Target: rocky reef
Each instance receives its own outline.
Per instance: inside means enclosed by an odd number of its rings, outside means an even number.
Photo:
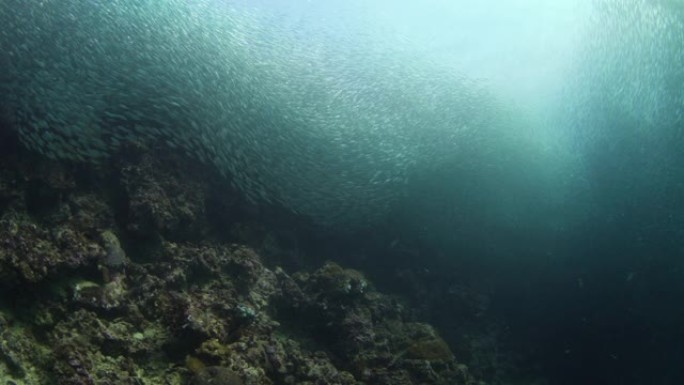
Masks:
[[[231,384],[478,384],[466,365],[458,361],[452,350],[432,326],[419,322],[407,300],[378,292],[362,273],[331,262],[303,263],[298,270],[280,268],[282,261],[303,258],[269,229],[268,213],[259,212],[236,193],[226,195],[222,180],[203,166],[153,148],[128,148],[106,164],[84,166],[50,161],[20,149],[12,132],[2,132],[0,173],[0,377],[5,384],[35,384]]]

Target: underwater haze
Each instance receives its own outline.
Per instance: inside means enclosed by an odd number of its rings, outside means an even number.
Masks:
[[[393,249],[418,244],[435,252],[413,256],[412,266],[456,265],[474,286],[490,292],[493,316],[506,324],[518,345],[534,346],[536,363],[548,384],[681,384],[684,379],[684,111],[684,2],[657,0],[365,0],[137,0],[43,1],[3,0],[0,9],[0,118],[14,129],[25,147],[50,159],[100,164],[131,143],[181,152],[215,170],[256,206],[278,206],[311,222],[313,229],[349,238],[381,233]],[[449,325],[448,313],[438,323]]]
[[[57,2],[5,3],[7,26],[3,39],[7,82],[3,82],[10,118],[17,122],[23,143],[51,157],[93,161],[106,156],[127,140],[144,138],[163,141],[217,167],[253,200],[276,201],[325,225],[356,227],[370,224],[400,197],[410,177],[438,167],[465,147],[485,145],[480,143],[517,130],[506,126],[516,108],[546,109],[540,104],[553,89],[577,38],[574,10],[556,6],[529,13],[534,4],[511,3],[504,8],[463,3],[460,8],[437,2],[425,8],[409,4],[334,2],[323,5],[298,2],[283,4],[167,1],[163,2],[91,2],[76,4]],[[524,128],[509,140],[538,141],[537,129]],[[531,14],[545,22],[530,24]]]

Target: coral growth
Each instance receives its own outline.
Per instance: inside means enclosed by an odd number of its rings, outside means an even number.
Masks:
[[[0,304],[0,377],[13,384],[119,385],[124,384],[226,384],[231,385],[284,384],[472,384],[476,382],[432,327],[412,320],[409,310],[398,299],[379,293],[362,273],[329,262],[315,270],[289,273],[263,259],[260,249],[271,255],[279,251],[271,236],[263,236],[264,229],[251,227],[248,221],[207,218],[212,186],[202,176],[183,167],[165,168],[161,158],[142,155],[120,157],[107,168],[79,169],[66,165],[37,163],[37,169],[48,168],[50,173],[26,173],[10,172],[26,166],[18,157],[4,157],[0,174],[0,196],[4,203],[0,223],[0,270],[2,297]],[[229,212],[239,212],[237,198],[228,196],[223,203]]]

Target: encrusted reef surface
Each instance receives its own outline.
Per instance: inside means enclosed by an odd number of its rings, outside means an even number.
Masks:
[[[0,383],[9,385],[58,384],[190,384],[194,385],[287,384],[478,384],[464,364],[458,362],[449,346],[430,325],[416,321],[407,301],[378,292],[363,274],[330,261],[293,272],[279,267],[281,261],[296,258],[300,251],[270,233],[263,213],[248,205],[207,169],[183,159],[168,158],[158,149],[130,148],[107,164],[87,167],[44,160],[18,148],[11,133],[2,132],[0,169]]]

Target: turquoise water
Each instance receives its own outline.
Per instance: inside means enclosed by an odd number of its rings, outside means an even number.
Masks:
[[[681,357],[683,352],[650,331],[665,324],[665,335],[676,334],[681,311],[671,309],[682,299],[680,257],[684,252],[684,87],[684,6],[678,1],[493,1],[291,1],[127,0],[74,2],[6,0],[0,6],[0,114],[17,130],[25,146],[51,158],[100,163],[128,142],[155,143],[190,155],[217,169],[255,204],[274,204],[304,216],[323,229],[344,234],[370,230],[390,234],[399,242],[419,242],[439,250],[443,259],[463,263],[483,280],[494,280],[498,300],[537,305],[496,308],[512,324],[536,325],[537,334],[526,329],[521,335],[542,341],[549,335],[568,337],[547,339],[552,375],[585,383],[587,378],[570,376],[575,366],[591,367],[601,379],[613,370],[635,372],[613,383],[644,383],[635,352],[617,331],[622,324],[640,349],[656,349],[666,357]],[[668,384],[683,375],[672,358],[643,362],[643,367],[665,373],[659,383]],[[612,342],[612,349],[602,337],[583,338],[592,324]],[[549,287],[558,293],[551,300],[539,294]]]

